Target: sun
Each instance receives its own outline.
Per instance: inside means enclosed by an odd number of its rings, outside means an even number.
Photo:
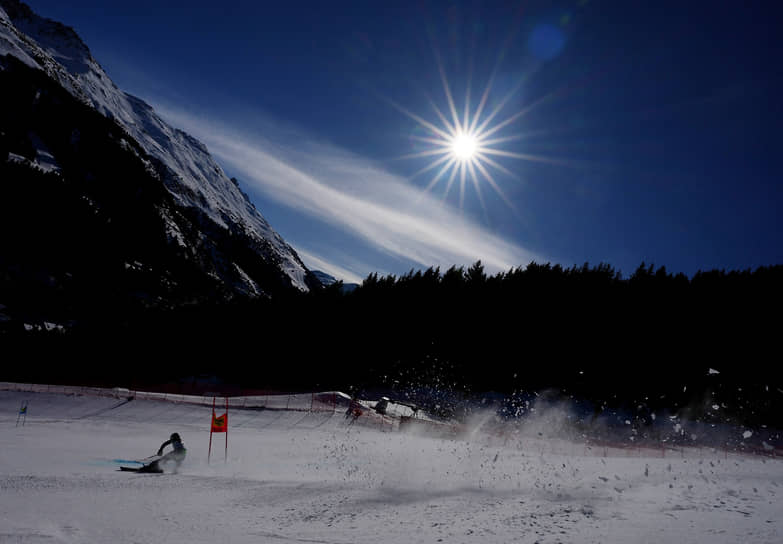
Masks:
[[[460,109],[456,103],[440,57],[436,50],[436,59],[446,101],[446,108],[442,110],[430,96],[426,97],[437,119],[430,120],[409,110],[388,97],[380,96],[389,104],[416,123],[426,133],[409,136],[411,140],[425,144],[423,150],[397,157],[397,159],[409,159],[430,158],[429,164],[409,176],[410,180],[427,172],[436,172],[422,192],[430,192],[440,181],[446,185],[442,198],[446,199],[453,185],[459,185],[459,204],[462,209],[466,183],[472,183],[482,207],[486,211],[482,193],[482,186],[485,182],[514,212],[517,208],[504,193],[495,177],[498,172],[518,181],[523,179],[501,163],[511,159],[565,165],[571,162],[562,159],[517,151],[518,147],[515,143],[528,137],[529,133],[502,134],[521,120],[534,109],[561,94],[569,85],[546,94],[512,114],[501,114],[526,80],[526,75],[522,74],[519,79],[500,100],[489,100],[497,70],[497,65],[490,76],[477,102],[471,101],[471,87],[469,82]]]
[[[453,138],[451,145],[451,151],[456,159],[464,162],[469,161],[472,159],[478,148],[478,142],[476,137],[469,133],[459,132]]]

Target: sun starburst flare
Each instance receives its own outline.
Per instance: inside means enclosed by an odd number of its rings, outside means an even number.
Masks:
[[[497,160],[514,159],[543,163],[568,165],[569,161],[510,150],[499,147],[526,138],[525,134],[502,135],[501,130],[506,129],[523,118],[528,113],[560,92],[555,91],[529,104],[524,108],[505,117],[500,117],[503,110],[522,86],[523,78],[492,108],[488,107],[489,99],[496,73],[491,75],[473,112],[470,96],[471,91],[469,82],[466,90],[462,112],[460,116],[440,57],[436,53],[436,58],[447,106],[445,114],[432,99],[427,99],[438,121],[430,121],[387,98],[388,103],[414,121],[425,131],[427,135],[410,135],[411,140],[427,144],[423,150],[398,157],[398,159],[431,158],[431,162],[413,174],[410,180],[428,172],[435,172],[424,191],[429,193],[441,180],[446,184],[442,199],[446,199],[455,183],[459,182],[460,208],[463,208],[466,183],[471,181],[483,209],[487,212],[481,190],[481,184],[487,183],[512,210],[517,211],[514,205],[505,194],[493,174],[499,172],[516,180],[522,179]]]
[[[456,158],[461,161],[468,161],[472,159],[478,147],[478,141],[471,133],[459,133],[451,140],[451,151]]]

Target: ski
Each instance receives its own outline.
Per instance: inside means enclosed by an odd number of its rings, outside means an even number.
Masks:
[[[164,473],[163,469],[156,466],[150,465],[146,465],[141,467],[131,467],[123,466],[119,467],[120,472],[121,471],[137,472],[144,473]]]

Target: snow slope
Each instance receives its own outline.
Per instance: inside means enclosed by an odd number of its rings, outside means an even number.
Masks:
[[[783,464],[779,460],[694,449],[664,457],[654,451],[597,451],[579,443],[516,434],[498,440],[480,431],[459,439],[443,439],[395,431],[372,425],[348,424],[341,411],[233,410],[229,414],[228,461],[223,461],[224,435],[214,435],[211,464],[206,463],[211,407],[147,400],[1,391],[0,406],[0,542],[127,542],[156,543],[273,542],[378,543],[419,542],[600,542],[781,543]],[[173,431],[180,433],[189,451],[179,474],[151,475],[118,472],[116,459],[137,459],[151,454]],[[25,426],[15,427],[19,405],[30,402]]]
[[[257,243],[260,252],[269,252],[297,289],[308,290],[305,280],[306,269],[298,255],[267,222],[236,184],[229,179],[201,142],[184,132],[169,126],[143,101],[120,90],[108,76],[72,28],[37,15],[25,5],[15,0],[1,0],[0,5],[0,57],[8,53],[30,66],[42,69],[73,95],[123,127],[142,147],[147,153],[160,162],[154,166],[169,190],[181,206],[198,208],[217,224],[227,228],[239,228]]]

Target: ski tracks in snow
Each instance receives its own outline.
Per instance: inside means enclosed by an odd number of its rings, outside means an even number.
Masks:
[[[228,463],[221,452],[208,465],[206,455],[210,409],[180,404],[161,414],[162,403],[137,400],[107,411],[115,402],[53,396],[34,398],[26,427],[15,428],[8,416],[0,421],[0,543],[102,543],[107,541],[172,544],[286,542],[337,544],[368,541],[375,543],[566,543],[689,542],[698,544],[779,543],[783,538],[778,520],[783,507],[783,462],[759,458],[704,452],[688,458],[606,457],[580,455],[584,447],[554,448],[571,454],[547,453],[546,443],[526,439],[498,445],[476,433],[471,439],[437,438],[356,425],[346,426],[343,416],[265,410],[236,416],[229,435]],[[93,460],[142,457],[157,448],[173,429],[182,434],[189,452],[179,474],[150,475],[117,472],[111,464],[96,465]],[[0,392],[0,408],[16,411],[20,397]]]

